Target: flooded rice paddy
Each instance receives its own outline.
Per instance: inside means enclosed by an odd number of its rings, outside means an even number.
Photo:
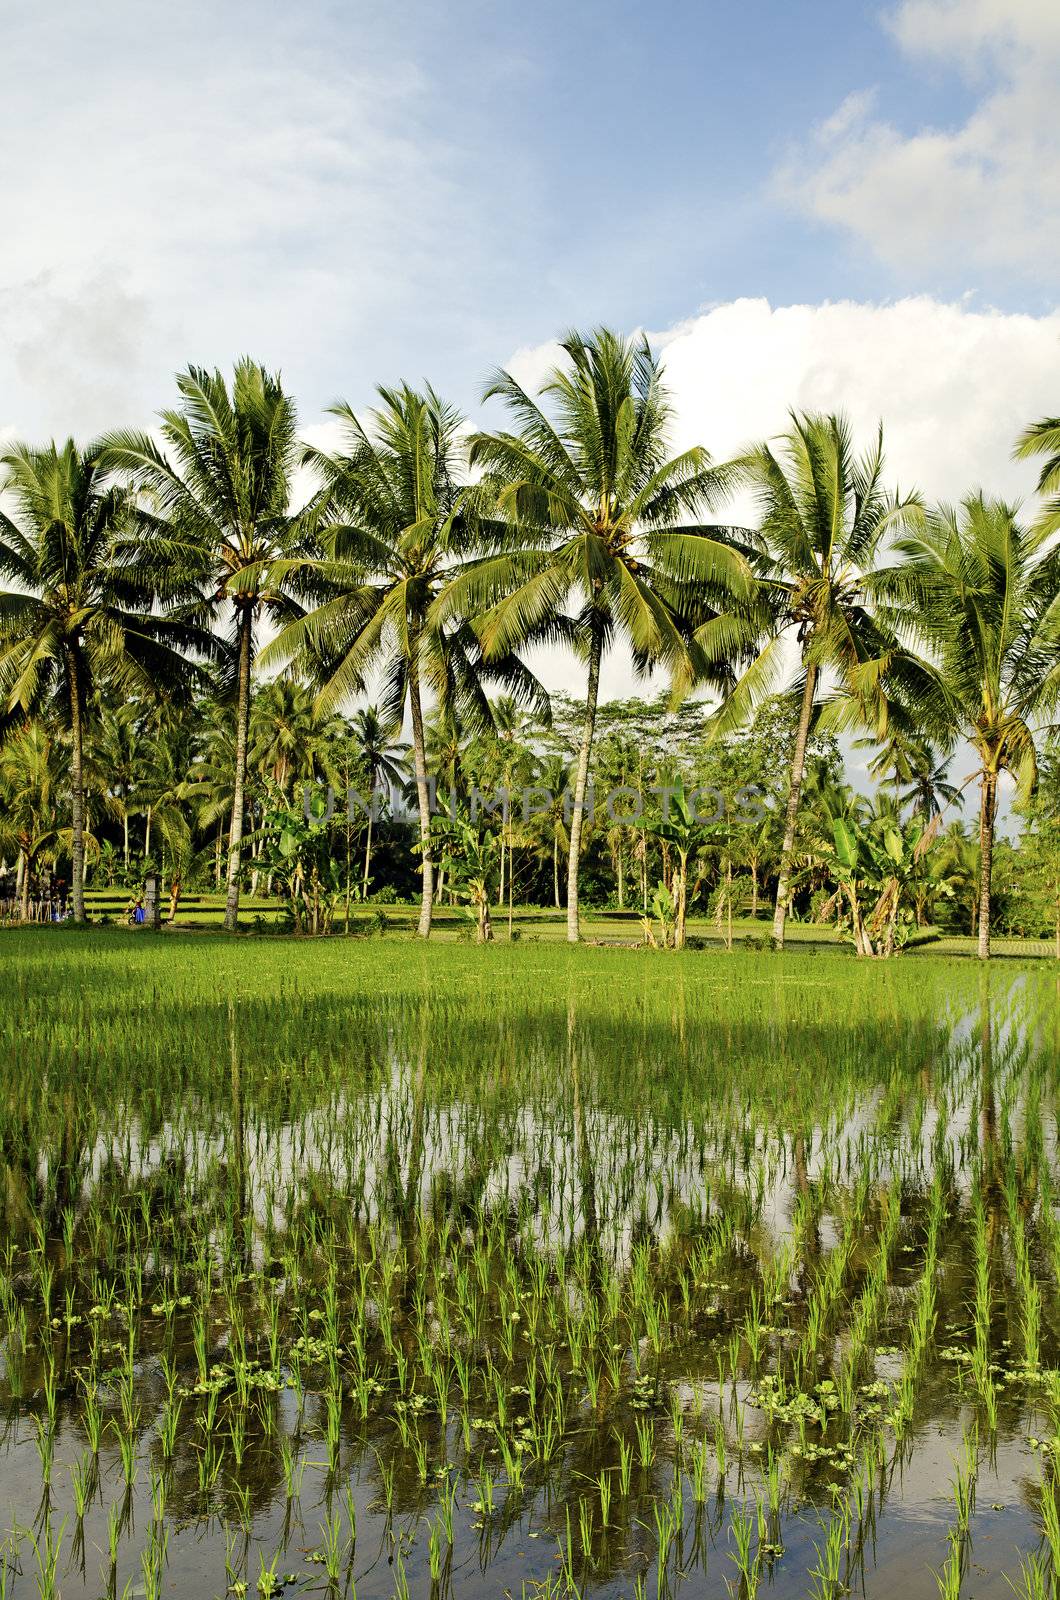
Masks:
[[[41,932],[0,942],[0,1596],[322,1595],[355,1597],[630,1596],[1052,1596],[1060,1566],[1060,999],[1052,970],[913,959],[875,967],[836,957],[414,947],[395,943],[250,943]]]

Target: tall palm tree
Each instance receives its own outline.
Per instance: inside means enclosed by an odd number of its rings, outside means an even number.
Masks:
[[[235,751],[234,731],[226,721],[212,720],[202,732],[180,791],[180,799],[189,801],[193,807],[197,826],[201,829],[216,829],[215,850],[215,885],[219,889],[222,882],[222,839],[226,822],[230,825],[234,797]],[[218,708],[213,706],[215,717]]]
[[[474,552],[476,538],[459,509],[460,416],[428,387],[422,394],[404,386],[378,389],[382,403],[364,426],[346,403],[332,408],[344,431],[343,449],[333,455],[311,450],[307,455],[325,485],[320,505],[330,522],[322,531],[328,559],[305,563],[328,594],[312,612],[288,624],[262,654],[262,664],[296,661],[319,679],[318,706],[328,711],[363,689],[373,668],[383,673],[381,715],[386,722],[401,724],[407,706],[410,715],[419,822],[422,886],[419,936],[430,936],[433,902],[430,809],[424,725],[424,695],[431,692],[442,706],[452,705],[465,723],[487,725],[492,721],[484,684],[493,680],[548,707],[537,681],[510,650],[485,663],[478,637],[466,618],[449,609],[443,621],[435,613],[436,602]]]
[[[855,748],[874,748],[876,753],[867,764],[868,775],[882,786],[890,786],[900,811],[910,805],[912,816],[920,816],[929,821],[960,797],[960,788],[948,779],[952,756],[944,756],[921,734],[894,721],[881,743],[871,739],[854,740]]]
[[[848,422],[840,415],[792,414],[790,428],[776,446],[764,442],[747,453],[741,463],[760,500],[763,553],[755,602],[701,631],[698,642],[712,655],[763,641],[714,720],[716,736],[744,724],[789,670],[792,644],[797,652],[800,711],[791,758],[773,927],[774,941],[782,948],[791,886],[792,864],[810,728],[829,676],[835,680],[834,720],[870,726],[881,738],[887,727],[888,703],[883,685],[917,678],[915,665],[881,626],[872,608],[871,574],[884,538],[919,512],[919,499],[887,494],[883,486],[884,462],[882,432],[862,457],[855,456]]]
[[[323,718],[317,713],[313,689],[289,679],[277,679],[264,686],[252,700],[250,728],[250,765],[272,779],[279,791],[288,797],[292,781],[318,777],[332,779],[329,751],[334,743],[346,735],[345,723],[339,718]]]
[[[382,784],[390,791],[403,784],[405,775],[403,757],[408,747],[397,740],[401,725],[384,720],[377,707],[367,706],[357,711],[351,721],[351,730],[359,761],[365,776],[368,792],[368,815],[362,889],[362,898],[367,896],[369,886],[373,825],[373,795]]]
[[[129,536],[130,503],[125,489],[106,483],[98,445],[81,452],[72,440],[38,449],[16,444],[0,457],[15,515],[0,514],[0,573],[19,587],[0,594],[0,721],[51,704],[57,705],[70,741],[72,912],[75,921],[84,921],[86,721],[98,702],[97,687],[106,681],[117,694],[157,695],[163,688],[175,689],[187,679],[189,668],[184,649],[208,649],[207,637],[194,624],[151,610],[159,590],[171,606],[187,595],[152,563],[151,554]]]
[[[1060,417],[1043,418],[1028,427],[1018,439],[1014,453],[1017,458],[1024,459],[1039,456],[1045,456],[1037,485],[1038,494],[1046,497],[1035,527],[1044,533],[1054,533],[1060,526]]]
[[[934,725],[959,729],[974,747],[980,762],[978,955],[989,958],[991,879],[998,782],[1004,770],[1015,777],[1020,798],[1028,796],[1036,784],[1036,733],[1060,704],[1060,556],[1046,545],[1044,529],[1029,534],[1018,522],[1015,508],[976,492],[956,507],[942,506],[930,515],[922,529],[905,535],[895,545],[900,564],[879,575],[895,601],[895,621],[934,656],[940,670],[933,691],[922,702],[923,715]]]
[[[307,525],[290,511],[291,480],[299,459],[294,401],[284,392],[280,377],[245,357],[235,365],[231,389],[221,372],[192,366],[176,377],[182,406],[161,412],[161,448],[149,434],[130,431],[107,436],[104,459],[110,468],[121,473],[137,493],[143,531],[177,571],[198,585],[205,611],[230,618],[229,646],[236,701],[233,797],[229,842],[225,928],[234,932],[238,922],[241,857],[256,624],[263,615],[279,625],[302,612],[290,559],[302,553]]]
[[[436,707],[426,720],[425,738],[428,760],[444,786],[451,801],[457,797],[461,785],[462,767],[466,742],[465,733],[451,707]]]
[[[587,683],[569,836],[566,931],[571,942],[579,940],[579,866],[590,759],[593,747],[602,659],[616,633],[628,638],[638,671],[662,665],[679,693],[699,676],[724,677],[724,664],[713,673],[692,644],[691,632],[719,595],[750,590],[750,569],[729,531],[691,520],[726,494],[733,478],[698,447],[670,457],[667,446],[671,411],[658,362],[645,339],[625,339],[603,328],[589,335],[569,333],[562,343],[566,361],[552,371],[539,393],[550,409],[545,411],[508,372],[499,372],[484,395],[505,400],[518,432],[477,433],[470,443],[470,460],[485,473],[473,496],[478,511],[508,528],[506,547],[470,570],[454,588],[450,603],[481,618],[478,625],[488,659],[548,634],[568,637],[587,664]],[[563,608],[571,603],[575,612],[563,629]]]
[[[144,748],[147,735],[142,707],[127,701],[113,702],[108,699],[102,703],[92,742],[92,752],[97,767],[105,776],[106,787],[122,826],[122,858],[126,874],[130,864],[130,818],[134,809],[134,794],[144,772]]]

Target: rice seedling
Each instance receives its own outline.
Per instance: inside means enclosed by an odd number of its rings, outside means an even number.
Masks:
[[[383,1541],[394,1562],[356,1575],[365,1600],[432,1586],[458,1600],[463,1577],[549,1530],[562,1530],[552,1593],[645,1591],[645,1569],[664,1593],[718,1541],[732,1589],[835,1595],[872,1556],[874,1523],[902,1511],[891,1490],[930,1424],[950,1429],[957,1408],[974,1402],[983,1438],[1052,1406],[1060,1229],[1048,1198],[1056,1181],[1047,1028],[1053,997],[1024,979],[987,996],[990,1050],[983,1075],[983,998],[964,970],[930,961],[873,973],[839,959],[732,957],[724,987],[693,967],[677,1022],[666,986],[636,978],[627,952],[593,952],[618,979],[605,1006],[593,967],[543,954],[534,996],[507,987],[465,950],[385,969],[357,949],[342,967],[324,946],[316,969],[267,949],[173,941],[164,983],[133,945],[131,971],[153,997],[150,1026],[135,981],[87,964],[89,944],[62,947],[86,1005],[25,954],[18,1036],[0,1000],[0,1077],[35,1070],[43,1089],[29,1106],[0,1093],[0,1150],[13,1162],[0,1227],[0,1411],[38,1449],[0,1458],[33,1465],[11,1479],[20,1522],[49,1487],[89,1524],[97,1479],[122,1481],[127,1510],[111,1508],[104,1585],[117,1593],[119,1563],[146,1595],[179,1578],[182,1518],[234,1592],[287,1589],[262,1508],[275,1485],[287,1549],[304,1540],[302,1497],[322,1510],[316,1558],[330,1587],[352,1591],[354,1553]],[[970,1424],[953,1485],[953,1531],[962,1549],[976,1514],[977,1442]],[[1055,1543],[1052,1427],[1044,1445],[1040,1520],[1008,1492],[1013,1516]],[[816,1551],[787,1535],[789,1517],[826,1515]],[[78,1095],[68,1093],[60,1062],[78,1036]],[[246,983],[231,1007],[214,998],[221,973]],[[920,1600],[937,1587],[925,1568]]]

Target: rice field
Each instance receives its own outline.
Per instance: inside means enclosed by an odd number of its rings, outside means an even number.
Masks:
[[[0,934],[0,1596],[324,1595],[352,1598],[772,1596],[1052,1596],[1060,1566],[1060,1175],[1057,1138],[1060,989],[1049,965],[1009,962],[991,971],[928,956],[878,965],[833,955],[416,945],[401,939],[311,942],[41,929]]]

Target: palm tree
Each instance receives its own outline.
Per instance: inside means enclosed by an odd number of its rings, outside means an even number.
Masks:
[[[1028,427],[1017,441],[1014,454],[1021,460],[1040,455],[1045,457],[1037,485],[1037,492],[1046,497],[1035,527],[1043,533],[1050,534],[1060,528],[1060,417],[1043,418]]]
[[[889,718],[884,679],[899,683],[916,678],[915,665],[880,626],[871,609],[871,575],[882,540],[920,510],[918,498],[891,496],[884,491],[882,428],[873,446],[859,459],[853,452],[849,423],[841,416],[791,413],[791,427],[776,447],[764,442],[747,453],[741,463],[760,499],[764,547],[755,602],[699,632],[699,643],[712,655],[765,640],[719,711],[714,727],[715,736],[744,724],[784,674],[793,642],[798,649],[800,712],[791,758],[773,927],[775,945],[783,946],[808,738],[826,674],[837,680],[838,693],[831,709],[835,723],[854,722],[871,727],[882,738]]]
[[[870,739],[854,740],[856,748],[875,748],[876,754],[868,761],[867,772],[877,783],[890,785],[900,811],[910,805],[912,815],[931,820],[960,797],[961,789],[948,778],[951,756],[944,756],[919,733],[903,727],[896,720],[881,743]]]
[[[373,796],[382,784],[389,792],[404,782],[403,756],[408,747],[396,740],[401,725],[385,721],[377,707],[368,706],[359,710],[352,719],[351,729],[360,764],[364,772],[368,791],[367,830],[363,874],[362,897],[367,897],[370,874],[373,822]]]
[[[534,830],[539,834],[541,851],[551,862],[554,906],[558,911],[561,907],[559,864],[561,850],[565,852],[569,849],[569,835],[566,823],[565,805],[571,777],[571,766],[566,754],[551,751],[541,762],[536,775],[536,785],[540,798],[547,797],[547,804],[537,809],[532,818]]]
[[[33,719],[7,741],[0,751],[0,849],[12,848],[17,852],[16,897],[19,902],[19,915],[24,922],[29,918],[31,880],[40,860],[55,849],[62,839],[58,825],[58,795],[69,781],[68,760],[52,732],[40,719]]]
[[[307,563],[328,595],[311,613],[289,624],[261,655],[263,664],[295,660],[319,679],[318,707],[328,711],[364,688],[370,671],[381,668],[384,682],[380,713],[385,722],[401,724],[407,705],[411,720],[422,874],[422,895],[418,934],[429,937],[433,905],[430,804],[424,726],[424,694],[431,691],[441,706],[452,706],[464,723],[488,726],[491,718],[484,685],[492,679],[527,698],[543,699],[539,684],[511,651],[485,663],[477,635],[466,618],[451,611],[441,620],[435,611],[437,601],[475,551],[475,538],[460,511],[458,477],[461,419],[430,387],[421,394],[405,386],[378,390],[382,403],[365,427],[346,403],[332,409],[345,431],[344,447],[338,454],[306,453],[325,484],[321,504],[331,524],[323,531],[328,560]]]
[[[551,402],[551,417],[508,372],[498,372],[485,393],[505,400],[519,431],[474,435],[469,459],[486,474],[474,492],[475,508],[507,529],[506,548],[472,568],[453,590],[452,603],[477,616],[487,659],[546,636],[568,638],[587,663],[587,684],[569,835],[567,894],[567,939],[579,940],[578,881],[586,791],[594,738],[601,666],[606,648],[619,631],[629,640],[638,671],[664,666],[678,694],[700,676],[724,677],[724,666],[712,673],[690,640],[718,594],[744,593],[750,589],[750,569],[728,530],[685,521],[721,499],[732,483],[732,473],[712,465],[706,452],[696,447],[670,458],[666,446],[671,413],[658,362],[644,338],[627,340],[603,328],[590,335],[569,334],[562,343],[567,362],[553,370],[539,393]],[[565,626],[563,608],[573,602],[577,610]]]
[[[942,506],[930,515],[922,530],[904,535],[895,548],[901,564],[879,576],[895,602],[895,621],[934,655],[940,673],[932,692],[921,701],[922,713],[933,725],[959,729],[974,747],[980,762],[978,955],[989,958],[991,877],[998,781],[1003,770],[1015,776],[1020,799],[1026,798],[1036,785],[1036,732],[1060,701],[1060,556],[1046,547],[1044,528],[1030,534],[1018,523],[1015,508],[976,492],[956,507]]]
[[[312,689],[289,679],[277,679],[264,686],[253,699],[251,709],[249,765],[270,777],[284,797],[289,797],[291,783],[299,779],[332,778],[329,751],[347,732],[341,718],[320,718]]]
[[[136,705],[123,702],[102,704],[93,742],[93,751],[97,765],[106,776],[106,781],[122,824],[122,848],[124,869],[128,872],[130,861],[129,821],[132,808],[132,797],[142,770],[142,753],[143,725],[141,713]]]
[[[461,770],[465,751],[465,733],[451,707],[438,706],[427,718],[425,724],[425,743],[428,760],[432,768],[444,784],[451,801],[455,800],[460,791],[462,774]]]
[[[222,373],[192,366],[176,377],[182,408],[161,412],[162,449],[149,434],[129,431],[107,437],[104,461],[126,478],[138,495],[139,519],[145,534],[184,579],[197,585],[205,612],[230,611],[233,634],[229,646],[236,700],[233,795],[229,841],[225,927],[234,932],[238,922],[241,858],[256,625],[262,614],[281,624],[302,613],[292,563],[306,543],[306,523],[289,513],[290,485],[299,457],[294,403],[283,390],[280,378],[245,357],[236,364],[230,391]]]
[[[215,884],[219,890],[222,880],[222,839],[225,823],[230,822],[234,798],[235,750],[234,732],[226,721],[211,721],[203,731],[180,791],[180,798],[191,802],[195,810],[197,826],[203,830],[216,828],[215,855]]]
[[[97,445],[83,452],[70,440],[38,449],[16,444],[0,458],[16,510],[13,518],[0,511],[0,572],[19,587],[0,594],[0,722],[49,704],[57,705],[70,741],[72,910],[75,921],[84,921],[85,815],[84,760],[87,717],[98,702],[97,687],[106,681],[118,695],[156,695],[164,688],[176,688],[189,676],[185,648],[204,650],[208,644],[200,629],[176,616],[152,613],[152,600],[161,587],[170,606],[184,598],[180,586],[163,577],[143,547],[128,536],[130,507],[127,491],[106,482]]]

